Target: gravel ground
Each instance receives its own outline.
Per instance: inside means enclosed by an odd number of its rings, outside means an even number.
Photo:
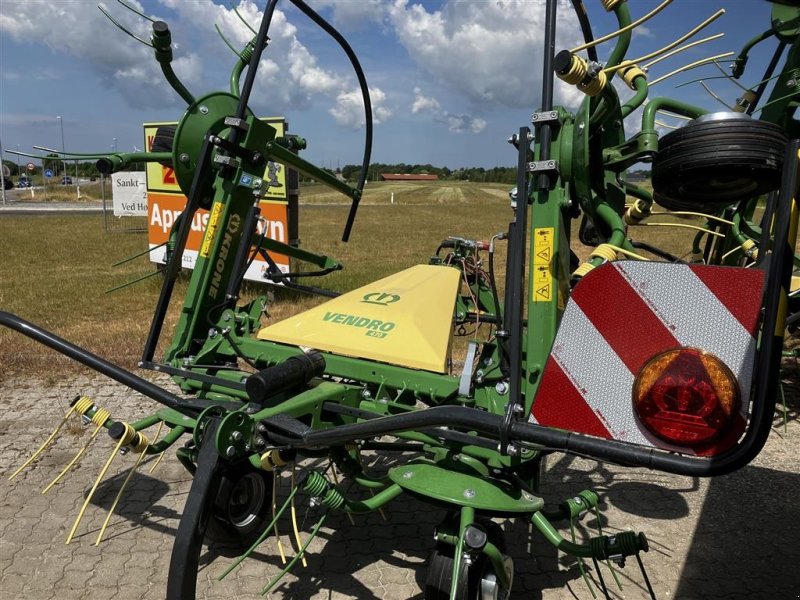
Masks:
[[[53,429],[74,394],[86,394],[118,418],[130,419],[144,415],[153,404],[109,380],[95,376],[78,375],[50,381],[15,378],[0,382],[0,477],[0,599],[144,599],[164,597],[171,547],[191,479],[171,453],[150,475],[151,462],[137,471],[100,546],[94,546],[95,537],[133,459],[131,453],[117,460],[89,506],[75,541],[65,546],[64,540],[92,483],[112,447],[110,438],[102,434],[81,466],[46,495],[39,493],[89,436],[89,430],[71,427],[39,463],[10,482],[8,477]],[[791,397],[787,430],[779,419],[766,448],[753,464],[729,476],[704,480],[599,464],[594,461],[554,455],[548,464],[544,498],[556,502],[589,486],[603,495],[603,532],[631,529],[647,533],[652,550],[642,557],[658,599],[800,599],[800,505],[792,496],[800,491],[800,404]],[[388,506],[385,523],[379,514],[355,517],[356,528],[342,515],[331,516],[310,549],[307,568],[298,564],[271,597],[299,599],[322,598],[421,598],[426,562],[433,547],[432,532],[442,512],[402,495]],[[525,525],[503,523],[509,551],[515,560],[516,574],[512,599],[592,599],[575,561],[554,551],[537,533],[530,541]],[[261,589],[281,568],[274,540],[269,541],[235,573],[220,583],[215,579],[234,558],[224,547],[203,548],[197,598],[256,599]],[[613,598],[648,598],[636,561],[630,560],[620,574],[623,590],[617,590],[606,567],[601,567]],[[300,507],[304,536],[311,529],[316,514]],[[596,532],[596,519],[586,518],[579,533]],[[293,555],[289,536],[283,535],[283,546]],[[377,456],[372,470],[387,466]],[[289,480],[284,478],[281,489],[286,492]],[[289,532],[287,520],[280,533]]]

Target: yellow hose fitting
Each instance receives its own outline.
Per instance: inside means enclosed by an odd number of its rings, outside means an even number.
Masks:
[[[751,239],[746,239],[741,245],[742,250],[747,257],[754,260],[758,258],[758,248],[755,242]]]
[[[646,78],[646,74],[645,71],[635,64],[633,64],[621,70],[622,79],[628,86],[632,90],[636,91],[635,80],[636,78],[641,76]]]
[[[557,76],[562,80],[569,84],[573,85],[578,84],[588,77],[588,62],[581,57],[574,54],[567,50],[563,50],[557,54],[554,60],[554,69]]]
[[[142,452],[150,445],[150,441],[144,433],[137,431],[129,424],[121,421],[116,421],[109,429],[109,434],[112,439],[117,440],[120,447],[129,447],[137,452]]]
[[[262,454],[260,458],[262,471],[263,470],[270,472],[274,471],[275,469],[286,465],[288,461],[282,457],[279,450],[271,450],[263,454]]]
[[[98,408],[91,420],[93,424],[99,427],[104,425],[110,417],[110,412],[103,408]]]
[[[129,445],[133,442],[136,437],[137,433],[135,429],[131,425],[127,423],[122,423],[124,430],[122,437],[122,445],[125,446]]]
[[[611,246],[607,244],[601,244],[590,254],[590,258],[600,258],[608,262],[615,261],[617,258],[617,250]]]
[[[572,273],[572,277],[578,279],[583,277],[596,267],[590,261],[594,258],[600,258],[607,262],[613,261],[617,259],[617,249],[608,244],[601,244],[593,250],[590,256],[590,260],[581,265]]]
[[[587,80],[580,82],[576,87],[590,97],[594,97],[601,93],[607,84],[607,77],[606,73],[602,71],[598,71],[596,75],[591,77]]]
[[[600,0],[603,7],[607,12],[612,12],[620,4],[625,0]]]
[[[572,277],[578,279],[583,277],[596,267],[589,262],[586,262],[581,265],[572,273]]]
[[[151,443],[145,434],[138,431],[136,437],[131,447],[136,452],[143,453]]]
[[[650,216],[650,206],[638,198],[633,204],[629,206],[623,216],[624,222],[628,225],[636,225],[649,216]]]
[[[82,416],[86,414],[88,411],[94,407],[94,402],[89,398],[83,395],[74,405],[74,412]]]

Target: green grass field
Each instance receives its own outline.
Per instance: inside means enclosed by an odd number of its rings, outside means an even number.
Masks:
[[[366,205],[381,205],[394,203],[399,205],[418,204],[450,205],[479,204],[494,200],[508,201],[508,191],[512,186],[506,184],[465,182],[461,181],[429,181],[424,182],[369,182],[365,185],[362,203]],[[303,184],[301,202],[308,204],[348,204],[348,199],[340,193],[333,191],[321,184]]]
[[[0,237],[3,241],[3,259],[0,263],[0,309],[18,315],[127,368],[133,368],[140,356],[160,287],[160,275],[110,294],[106,290],[156,270],[145,256],[113,269],[112,264],[147,249],[146,233],[104,233],[102,216],[20,216],[4,215],[0,217]],[[407,189],[407,197],[416,199],[413,204],[378,205],[366,202],[359,212],[349,244],[340,240],[348,206],[301,206],[300,228],[302,247],[334,257],[345,265],[345,269],[313,283],[339,291],[349,290],[414,264],[426,263],[441,240],[450,235],[484,239],[506,229],[512,214],[506,201],[487,194],[482,200],[456,206],[455,202],[423,204],[424,192]],[[76,368],[74,363],[16,333],[0,327],[0,351],[6,359],[2,374],[57,371]],[[323,300],[253,283],[245,290],[250,294],[274,291],[276,299],[270,312],[278,319]],[[186,277],[178,284],[165,330],[169,332],[186,288]],[[478,197],[466,192],[463,196]]]
[[[104,232],[102,216],[24,216],[0,215],[0,219],[3,259],[0,263],[0,310],[12,312],[127,368],[134,368],[141,352],[161,284],[160,275],[107,295],[106,290],[156,271],[145,256],[113,269],[112,264],[147,249],[146,233]],[[336,291],[347,291],[415,264],[427,263],[440,241],[450,235],[482,240],[507,229],[512,216],[507,197],[507,186],[452,182],[370,184],[348,244],[340,240],[348,209],[344,197],[326,203],[327,193],[315,185],[304,188],[300,217],[301,247],[333,257],[346,265],[344,270],[311,282]],[[79,368],[73,362],[15,333],[0,327],[0,351],[6,360],[0,378],[11,373],[47,373]],[[680,253],[688,248],[694,231],[684,229],[641,227],[635,231],[637,238],[652,242],[657,236],[668,250]],[[324,300],[269,286],[276,299],[269,311],[278,320]],[[186,289],[186,276],[178,284],[161,343],[166,343]],[[498,284],[503,286],[505,245],[498,244]],[[249,284],[245,294],[264,293],[266,286]],[[589,251],[575,242],[573,248],[584,258]],[[395,204],[390,204],[391,191],[395,191]]]

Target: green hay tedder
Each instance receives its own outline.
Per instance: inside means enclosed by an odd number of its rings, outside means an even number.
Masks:
[[[226,575],[273,534],[287,509],[302,501],[317,505],[318,521],[302,536],[295,525],[296,553],[262,591],[268,593],[302,556],[330,512],[376,512],[405,493],[446,510],[428,567],[424,598],[501,599],[509,596],[515,572],[496,519],[524,521],[547,543],[572,556],[620,565],[633,556],[648,582],[639,554],[649,549],[645,534],[627,531],[577,542],[564,539],[555,527],[598,509],[598,495],[587,489],[552,507],[542,501],[543,458],[550,453],[572,453],[608,462],[694,476],[716,476],[743,467],[759,453],[768,436],[775,405],[784,331],[798,316],[792,293],[798,214],[796,201],[800,128],[793,116],[800,94],[800,7],[776,2],[766,30],[745,44],[729,76],[744,83],[748,51],[757,43],[778,46],[766,72],[751,75],[732,111],[714,112],[665,97],[650,97],[645,58],[626,59],[634,22],[626,0],[601,0],[619,23],[607,62],[600,64],[582,0],[572,0],[587,43],[572,50],[555,51],[556,0],[546,0],[542,100],[531,121],[510,139],[518,154],[514,220],[488,242],[452,237],[443,241],[432,260],[336,297],[304,313],[263,326],[267,295],[243,304],[239,293],[248,263],[260,255],[268,262],[271,281],[313,293],[319,288],[298,283],[299,275],[321,276],[342,267],[337,260],[270,239],[260,232],[258,202],[269,184],[262,174],[275,161],[342,192],[352,203],[342,239],[350,237],[369,162],[372,135],[369,90],[355,54],[342,36],[302,0],[288,0],[336,40],[352,62],[363,93],[367,125],[363,170],[354,188],[300,157],[306,140],[283,134],[254,116],[248,103],[277,0],[269,0],[254,38],[240,51],[228,89],[195,97],[171,70],[171,34],[166,22],[153,21],[151,43],[167,81],[188,104],[176,128],[159,131],[157,152],[97,154],[99,168],[109,174],[139,160],[171,165],[188,202],[171,230],[165,276],[140,366],[169,375],[182,391],[178,395],[7,312],[0,313],[0,322],[157,401],[162,407],[134,422],[123,422],[85,396],[75,400],[64,420],[74,415],[109,433],[114,449],[95,487],[121,449],[140,459],[172,449],[193,478],[174,544],[165,595],[173,600],[195,597],[199,553],[205,538],[239,544],[244,551]],[[155,357],[192,220],[198,210],[208,210],[208,223],[171,341],[162,357]],[[694,240],[681,257],[634,238],[635,228],[663,212],[699,217]],[[484,322],[491,332],[470,342],[461,368],[449,370],[453,330]],[[555,76],[586,93],[577,111],[552,105]],[[383,477],[372,477],[362,469],[362,453],[391,453],[393,464]],[[627,181],[626,171],[643,162],[652,163],[653,192]],[[301,471],[288,495],[274,495],[276,472],[288,465]],[[687,124],[663,136],[655,119],[660,110],[685,118]],[[279,271],[268,253],[281,253],[310,266],[293,274]],[[494,253],[498,244],[507,243],[505,282],[495,281]],[[573,222],[591,253],[583,263],[569,245]],[[335,470],[307,469],[308,457],[329,459]],[[58,429],[18,471],[36,460],[56,436]],[[658,52],[671,52],[703,26]],[[618,91],[626,85],[633,93],[624,103]]]

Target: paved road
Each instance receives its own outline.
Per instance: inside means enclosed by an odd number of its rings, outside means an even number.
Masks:
[[[16,199],[7,198],[6,205],[0,204],[0,217],[5,214],[14,215],[75,214],[102,213],[103,208],[101,201],[66,202],[57,202],[53,201],[43,202],[37,202],[23,201]]]
[[[150,465],[140,469],[115,514],[105,540],[98,548],[92,544],[133,456],[119,458],[90,505],[76,539],[68,547],[63,541],[93,480],[112,447],[110,438],[102,434],[89,456],[71,476],[44,496],[40,492],[88,437],[90,431],[73,427],[36,466],[9,483],[6,478],[57,423],[71,396],[85,392],[117,418],[140,418],[152,403],[101,377],[78,376],[48,380],[10,379],[0,382],[0,478],[0,599],[163,599],[172,542],[191,479],[171,454],[150,474]],[[561,457],[551,461],[546,482],[546,499],[557,501],[591,485],[604,496],[603,531],[645,530],[653,549],[643,557],[658,599],[792,599],[800,597],[800,502],[800,404],[792,399],[787,432],[777,425],[765,450],[752,465],[732,475],[708,481],[603,465],[594,461]],[[426,561],[433,547],[432,531],[442,512],[403,496],[388,506],[386,523],[379,515],[356,517],[356,528],[340,515],[332,516],[311,548],[308,567],[298,566],[272,596],[296,599],[420,599]],[[591,599],[575,561],[554,551],[537,534],[530,543],[526,526],[503,524],[517,571],[512,598],[530,600]],[[204,549],[197,598],[224,599],[258,598],[260,590],[281,568],[272,539],[228,579],[217,583],[216,576],[233,561],[229,551],[216,547]],[[612,598],[648,598],[634,560],[620,573],[624,591],[612,591]],[[315,519],[302,505],[300,512],[305,537]],[[281,521],[282,544],[289,550],[288,521]],[[378,472],[389,463],[376,459],[368,468]],[[594,520],[586,518],[579,529],[593,530]],[[289,481],[283,478],[281,489],[285,495]]]

